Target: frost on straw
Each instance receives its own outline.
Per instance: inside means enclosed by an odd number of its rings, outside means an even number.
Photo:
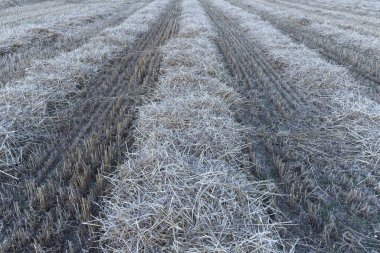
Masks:
[[[280,240],[277,232],[278,224],[272,224],[264,206],[264,199],[273,194],[273,187],[267,182],[249,181],[241,166],[248,161],[242,150],[245,146],[244,138],[249,130],[234,121],[233,103],[239,103],[239,98],[236,93],[217,77],[227,77],[219,59],[216,47],[211,41],[213,34],[208,20],[199,4],[191,0],[186,0],[183,4],[183,10],[178,38],[172,39],[162,49],[163,56],[162,71],[152,101],[140,107],[134,135],[135,141],[133,151],[128,154],[129,159],[110,180],[114,185],[112,192],[104,202],[104,218],[100,220],[102,227],[101,247],[107,252],[279,252],[278,245]]]

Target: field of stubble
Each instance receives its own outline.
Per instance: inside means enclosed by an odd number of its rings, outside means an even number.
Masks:
[[[303,252],[380,252],[380,2],[369,0],[309,1],[301,0],[85,0],[0,0],[0,252]]]

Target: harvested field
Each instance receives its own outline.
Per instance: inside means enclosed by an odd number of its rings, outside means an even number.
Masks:
[[[375,29],[380,26],[380,20],[375,21],[365,26],[375,30],[362,33],[354,29],[361,26],[359,21],[351,24],[345,20],[341,23],[325,17],[318,18],[313,16],[313,11],[307,12],[308,11],[288,9],[280,5],[268,6],[248,0],[238,1],[232,0],[231,2],[237,4],[239,7],[250,10],[270,22],[283,32],[287,34],[296,41],[300,41],[309,47],[316,49],[327,58],[337,62],[339,64],[349,67],[356,73],[374,83],[373,87],[380,85],[378,81],[380,78],[380,53],[380,46],[379,29]],[[344,23],[352,29],[347,29],[341,25]]]
[[[159,64],[159,56],[155,49],[175,32],[175,17],[177,8],[174,3],[165,2],[154,2],[138,11],[125,21],[128,25],[120,32],[124,33],[125,45],[112,60],[106,61],[104,66],[86,86],[73,100],[72,108],[66,110],[70,117],[60,122],[62,125],[60,131],[55,131],[44,144],[30,151],[21,166],[13,176],[19,178],[20,185],[3,185],[1,217],[3,217],[2,235],[4,251],[16,251],[36,248],[45,251],[57,251],[87,249],[93,246],[92,237],[92,226],[83,225],[97,212],[96,200],[107,188],[100,173],[106,173],[122,159],[124,150],[131,137],[129,133],[136,106],[141,98],[153,85]]]
[[[36,64],[40,64],[44,60],[50,59],[62,53],[66,53],[72,51],[86,43],[93,37],[109,27],[113,27],[119,24],[130,15],[149,1],[134,1],[127,4],[121,0],[112,4],[87,3],[62,5],[66,8],[65,13],[60,9],[51,8],[44,6],[47,10],[45,15],[37,14],[30,17],[20,18],[18,15],[16,21],[12,16],[0,22],[3,28],[0,41],[0,86],[7,85],[11,85],[27,73],[29,68]],[[57,17],[57,11],[61,14]],[[18,22],[20,19],[23,23]]]
[[[0,8],[2,9],[6,9],[10,7],[18,6],[27,4],[31,4],[41,2],[48,1],[46,0],[4,0],[0,2]]]
[[[370,0],[345,1],[261,0],[79,0],[5,0],[0,3],[0,252],[305,252],[380,252],[380,57],[380,4]]]
[[[366,87],[361,87],[358,81],[343,67],[325,60],[321,55],[301,44],[297,44],[266,21],[226,2],[212,1],[206,2],[211,16],[219,28],[221,35],[219,45],[231,67],[231,71],[240,82],[236,89],[246,95],[248,106],[241,119],[247,125],[252,124],[262,129],[251,139],[260,140],[252,145],[254,163],[258,165],[258,176],[264,179],[276,177],[279,184],[289,195],[284,207],[291,209],[290,213],[293,220],[304,225],[290,229],[301,230],[293,233],[307,235],[298,243],[301,252],[317,248],[330,252],[344,252],[370,250],[378,250],[380,245],[375,236],[378,224],[379,203],[377,186],[378,170],[378,146],[379,122],[375,122],[379,111],[375,108],[378,103],[363,95],[368,91]],[[289,237],[294,238],[292,232]]]

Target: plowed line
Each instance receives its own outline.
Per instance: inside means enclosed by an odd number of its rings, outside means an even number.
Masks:
[[[56,33],[53,28],[52,32],[53,36],[42,34],[37,34],[29,41],[22,38],[20,47],[0,47],[0,83],[10,83],[21,78],[26,73],[26,69],[30,66],[31,61],[50,59],[62,52],[66,53],[75,50],[87,42],[102,30],[107,28],[116,26],[122,22],[126,18],[138,10],[145,7],[152,0],[146,0],[142,6],[131,5],[127,8],[131,9],[122,17],[112,18],[112,16],[102,17],[104,27],[94,29],[94,25],[97,26],[100,19],[95,22],[97,23],[85,25],[77,28],[83,30],[82,37],[75,37],[73,38],[64,32],[62,35],[60,32]],[[49,26],[46,30],[50,30]]]
[[[207,0],[204,0],[203,3],[219,34],[217,42],[230,68],[231,75],[237,78],[239,82],[238,86],[236,90],[244,96],[247,102],[242,107],[240,111],[240,117],[244,125],[256,127],[257,132],[251,135],[248,144],[247,152],[250,156],[250,161],[252,164],[252,173],[261,179],[273,179],[279,172],[278,168],[284,165],[281,158],[291,154],[284,154],[280,151],[282,148],[288,152],[289,146],[285,143],[281,143],[277,148],[276,143],[273,139],[278,131],[284,126],[288,131],[298,131],[296,122],[300,122],[307,117],[311,121],[317,122],[318,118],[316,112],[317,108],[313,108],[307,101],[303,94],[281,82],[279,76],[264,57],[265,54],[249,40],[239,26],[228,17],[214,9]],[[285,239],[296,237],[288,234],[304,235],[306,237],[310,235],[309,227],[305,226],[293,226],[287,227],[287,231],[283,235]],[[287,197],[279,197],[277,201],[279,206],[285,210],[289,209]],[[290,185],[284,184],[284,181],[279,181],[280,190],[288,195]],[[295,217],[286,217],[285,220],[293,219],[298,220],[297,211],[292,210]],[[298,247],[305,251],[310,250],[309,245],[306,248]],[[299,205],[301,210],[305,203],[301,202]],[[294,174],[299,177],[296,171]]]
[[[316,139],[325,142],[326,146],[337,145],[336,140],[318,129],[318,114],[325,113],[308,104],[302,93],[286,88],[281,89],[282,83],[274,78],[266,77],[272,72],[268,70],[262,70],[263,66],[276,72],[265,59],[265,53],[256,48],[254,42],[250,42],[239,26],[210,4],[209,0],[203,0],[204,5],[218,32],[217,43],[230,68],[231,75],[237,78],[239,82],[236,89],[247,100],[240,110],[240,117],[244,125],[251,126],[256,130],[247,141],[248,145],[247,152],[250,156],[254,175],[263,179],[271,179],[275,181],[284,196],[278,198],[277,206],[286,216],[285,221],[293,220],[298,226],[288,226],[283,234],[283,238],[292,240],[296,237],[300,239],[297,245],[296,252],[307,252],[317,249],[322,252],[344,252],[341,235],[347,232],[347,226],[357,229],[363,229],[370,225],[363,222],[359,225],[355,219],[350,217],[349,205],[336,205],[341,200],[332,193],[337,185],[331,184],[329,177],[330,170],[320,172],[318,169],[336,165],[344,169],[344,165],[336,161],[340,151],[339,147],[326,148],[327,154],[311,153],[302,149],[298,144],[302,144],[303,138]],[[374,239],[366,237],[356,249],[371,248],[378,248],[378,244]],[[298,97],[297,106],[294,110],[290,99]],[[310,110],[303,115],[302,110]],[[342,246],[343,250],[339,251],[338,247]],[[262,64],[255,63],[262,60]],[[282,136],[283,131],[286,135]]]
[[[157,77],[161,59],[157,47],[163,44],[178,31],[176,18],[181,10],[177,1],[173,1],[167,11],[154,26],[132,46],[134,51],[126,52],[126,56],[110,65],[99,78],[97,82],[91,85],[80,97],[76,98],[77,104],[73,112],[73,118],[65,126],[57,137],[56,142],[41,150],[36,155],[25,161],[24,168],[30,175],[24,174],[25,188],[19,190],[11,201],[17,200],[17,209],[21,210],[15,215],[10,214],[6,217],[7,211],[2,208],[2,216],[8,219],[6,227],[8,240],[3,248],[13,251],[39,248],[56,252],[67,250],[79,251],[90,248],[93,244],[96,226],[83,226],[82,222],[92,219],[90,215],[97,216],[98,208],[94,203],[99,195],[103,194],[108,188],[100,174],[108,173],[120,162],[124,160],[123,153],[126,149],[125,143],[132,144],[131,129],[136,109],[144,95],[153,85]]]
[[[277,19],[273,16],[271,16],[266,13],[257,11],[252,7],[247,6],[237,1],[228,0],[231,4],[255,14],[270,22],[272,24],[278,29],[288,35],[296,41],[301,42],[310,48],[315,49],[322,55],[328,59],[333,61],[350,69],[362,78],[366,79],[368,85],[375,87],[380,85],[380,62],[372,57],[372,56],[361,53],[356,50],[340,45],[334,40],[328,37],[311,32],[304,28],[288,23],[285,21]]]
[[[205,2],[208,13],[218,29],[220,34],[218,43],[227,59],[229,66],[235,74],[236,77],[246,85],[265,94],[264,98],[267,102],[264,109],[267,115],[271,115],[271,118],[289,118],[290,115],[300,111],[300,109],[310,108],[304,96],[295,90],[290,88],[286,83],[282,82],[280,77],[269,63],[263,56],[262,50],[254,45],[245,36],[239,25],[228,17],[214,10]]]

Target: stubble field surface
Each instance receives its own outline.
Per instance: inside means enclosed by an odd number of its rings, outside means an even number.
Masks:
[[[372,0],[307,1],[303,0],[70,0],[0,0],[0,252],[286,252],[380,252],[380,3]]]

